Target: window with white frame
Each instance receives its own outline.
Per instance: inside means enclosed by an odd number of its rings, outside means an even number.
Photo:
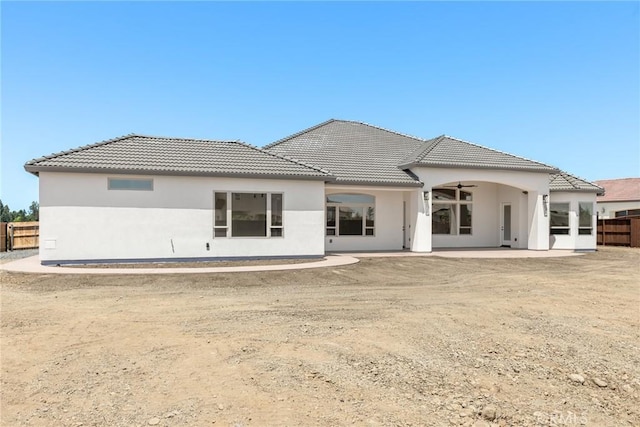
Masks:
[[[593,203],[589,202],[579,202],[579,224],[578,235],[593,235]]]
[[[362,194],[358,194],[341,193],[327,195],[326,200],[326,236],[375,236],[375,197],[370,195]]]
[[[255,193],[233,192],[214,192],[214,237],[283,237],[283,193]]]
[[[439,188],[432,189],[432,234],[459,235],[472,235],[472,226],[473,196],[471,192],[459,189]]]
[[[550,234],[555,235],[569,235],[570,233],[569,212],[570,208],[569,203],[550,203]]]

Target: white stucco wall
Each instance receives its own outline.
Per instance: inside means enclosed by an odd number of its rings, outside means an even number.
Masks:
[[[627,202],[598,202],[597,207],[598,217],[602,219],[615,218],[615,212],[619,211],[636,209],[640,209],[640,201],[629,201]]]
[[[444,185],[453,185],[459,182],[478,185],[469,189],[473,194],[472,235],[433,235],[431,244],[433,248],[467,247],[495,247],[501,245],[500,216],[503,203],[510,203],[512,211],[512,236],[511,247],[548,250],[548,218],[542,214],[542,194],[548,194],[549,175],[545,173],[475,169],[439,168],[420,168],[411,169],[425,185],[421,191],[430,191],[434,188]],[[416,221],[416,245],[428,251],[432,250],[428,242],[424,241],[431,232],[431,216],[421,215],[418,211]],[[433,201],[429,200],[429,214],[433,208]],[[418,229],[429,231],[418,233]]]
[[[327,252],[346,251],[397,250],[401,250],[403,243],[403,213],[404,189],[387,189],[379,187],[339,186],[333,186],[327,185],[326,194],[348,193],[353,194],[367,194],[375,197],[375,236],[325,236],[325,247]],[[411,208],[407,205],[407,210]]]
[[[154,191],[108,191],[106,177],[115,175],[42,172],[40,176],[40,217],[41,261],[110,259],[247,257],[262,256],[304,256],[324,254],[324,182],[312,181],[154,176]],[[213,191],[262,192],[284,193],[284,237],[253,237],[213,238]]]
[[[574,192],[552,192],[550,196],[550,203],[569,203],[569,215],[570,235],[549,235],[550,249],[556,249],[587,250],[595,250],[597,247],[597,218],[595,210],[596,194],[594,193]],[[579,202],[589,202],[594,204],[592,220],[592,235],[578,235],[579,219]]]

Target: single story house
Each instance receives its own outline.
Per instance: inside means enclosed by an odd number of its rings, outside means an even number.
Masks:
[[[604,189],[604,194],[598,195],[597,200],[597,211],[598,217],[602,219],[617,218],[629,216],[640,216],[640,178],[623,178],[621,179],[612,179],[595,181],[594,183]]]
[[[24,168],[39,177],[41,262],[47,264],[87,262],[228,259],[251,257],[317,257],[333,251],[407,250],[428,253],[434,248],[507,247],[540,250],[556,249],[591,250],[596,249],[596,196],[602,188],[561,171],[555,167],[446,136],[426,140],[355,121],[330,120],[270,144],[261,149],[236,141],[218,141],[129,135],[28,161]]]

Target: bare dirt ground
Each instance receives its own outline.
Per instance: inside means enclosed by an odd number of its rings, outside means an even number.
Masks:
[[[3,426],[281,426],[373,425],[378,426],[530,426],[575,425],[606,426],[640,425],[640,250],[607,248],[584,256],[564,258],[515,259],[373,258],[347,267],[280,272],[146,276],[32,275],[2,272],[1,421]]]

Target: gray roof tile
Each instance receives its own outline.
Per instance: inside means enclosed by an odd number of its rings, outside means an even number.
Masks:
[[[363,123],[333,119],[265,146],[265,150],[295,159],[300,159],[323,168],[334,175],[337,183],[412,186],[422,185],[413,174],[398,168],[398,164],[407,154],[422,145],[424,140]]]
[[[558,191],[567,191],[594,192],[599,195],[604,193],[604,189],[599,186],[580,178],[561,171],[559,173],[550,175],[550,181],[549,188],[551,192]]]
[[[126,173],[135,174],[149,174],[154,173],[183,175],[223,176],[231,176],[315,179],[333,180],[331,175],[320,168],[286,158],[263,150],[238,141],[218,141],[195,139],[156,137],[132,134],[35,159],[25,163],[25,170],[36,174],[41,171],[53,170]]]
[[[557,168],[538,162],[475,144],[448,136],[443,135],[425,142],[421,146],[400,162],[401,167],[425,166],[436,167],[451,167],[472,168],[518,170],[540,172],[558,172]]]
[[[551,173],[558,172],[558,168],[474,144],[444,135],[433,139],[427,140],[399,133],[360,122],[337,120],[333,119],[268,145],[264,149],[293,158],[300,159],[323,168],[336,175],[336,183],[419,185],[418,179],[408,170],[414,166],[475,168],[530,171]]]

